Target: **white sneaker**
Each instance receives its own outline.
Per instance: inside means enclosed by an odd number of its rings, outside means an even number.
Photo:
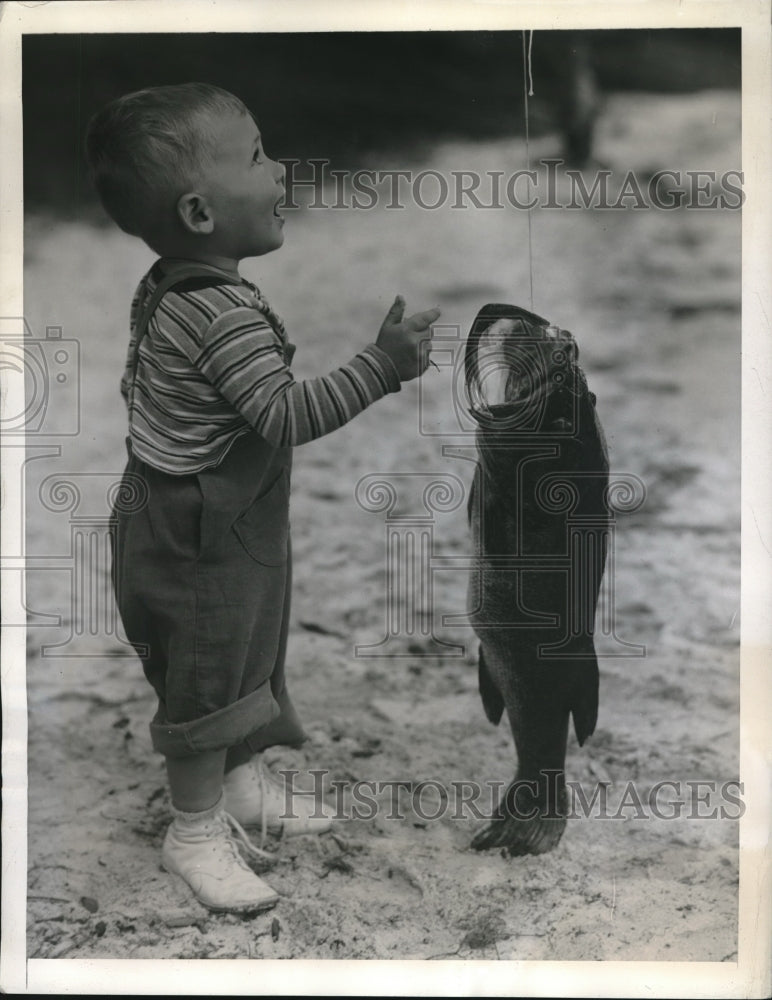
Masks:
[[[184,879],[201,903],[213,910],[226,911],[258,911],[272,908],[279,899],[278,894],[249,868],[240,853],[239,846],[256,856],[273,859],[250,842],[240,824],[222,808],[222,798],[217,805],[206,812],[194,814],[175,812],[175,818],[167,831],[162,850],[162,864],[165,870]]]
[[[261,826],[264,838],[266,831],[287,836],[324,833],[331,828],[334,810],[319,797],[305,792],[300,795],[298,790],[288,793],[283,779],[271,773],[259,755],[251,761],[235,768],[226,774],[224,782],[224,792],[227,811],[245,826]]]

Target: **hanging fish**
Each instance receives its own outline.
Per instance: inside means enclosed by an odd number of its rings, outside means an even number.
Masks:
[[[598,669],[593,637],[595,611],[606,557],[608,461],[604,438],[585,376],[576,363],[578,350],[571,334],[549,325],[547,320],[514,305],[486,304],[474,321],[466,346],[465,376],[468,399],[475,420],[478,460],[468,507],[475,557],[469,583],[469,616],[479,640],[479,688],[487,718],[498,725],[505,707],[517,750],[517,770],[490,824],[473,839],[474,849],[505,848],[513,855],[545,853],[556,846],[566,825],[565,759],[570,716],[580,746],[595,729],[598,703]]]

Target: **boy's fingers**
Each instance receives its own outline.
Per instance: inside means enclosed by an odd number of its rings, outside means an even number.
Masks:
[[[392,323],[399,323],[401,320],[404,312],[405,304],[405,300],[401,295],[397,295],[393,303],[389,309],[386,316],[385,322]]]
[[[424,330],[437,320],[441,314],[440,309],[436,307],[431,309],[420,312],[408,318],[406,322],[412,329],[420,331]]]

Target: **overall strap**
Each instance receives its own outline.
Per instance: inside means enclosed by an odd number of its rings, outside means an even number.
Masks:
[[[139,351],[141,343],[147,331],[149,323],[158,305],[163,297],[171,288],[192,278],[215,278],[215,283],[230,284],[242,284],[242,280],[237,280],[220,269],[199,263],[192,263],[167,273],[161,278],[139,316],[135,328],[135,339],[131,362],[131,377],[129,387],[129,419],[131,419],[137,370],[139,361]]]

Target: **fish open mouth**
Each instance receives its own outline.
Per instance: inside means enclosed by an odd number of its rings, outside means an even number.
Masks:
[[[549,399],[575,393],[577,369],[575,362],[578,352],[573,338],[569,332],[550,325],[548,321],[519,307],[501,304],[492,304],[484,307],[475,319],[467,341],[465,360],[466,391],[471,414],[479,423],[511,430],[538,431],[542,424]]]

